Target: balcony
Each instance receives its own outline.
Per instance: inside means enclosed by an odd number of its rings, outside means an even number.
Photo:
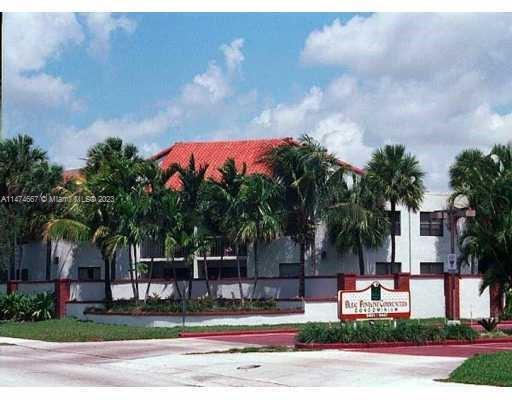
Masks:
[[[220,237],[216,237],[209,240],[209,245],[206,251],[206,255],[207,259],[219,259],[222,257],[227,259],[231,259],[235,258],[235,249],[234,245],[224,240]],[[166,259],[164,249],[164,242],[153,242],[149,240],[144,240],[141,245],[140,250],[140,258],[145,260],[152,258],[161,260]],[[244,245],[239,248],[239,257],[247,257],[247,247]],[[182,249],[178,249],[175,253],[174,258],[176,260],[181,260],[184,256]],[[197,258],[203,258],[205,254],[203,250],[197,254]]]

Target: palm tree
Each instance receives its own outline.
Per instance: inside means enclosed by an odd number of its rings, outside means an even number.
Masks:
[[[450,198],[450,203],[452,207],[458,198],[465,198],[469,207],[475,209],[476,213],[474,218],[466,219],[464,229],[459,238],[459,243],[461,255],[458,261],[459,265],[476,259],[484,272],[484,278],[481,287],[481,291],[490,286],[497,286],[502,295],[512,287],[512,265],[510,261],[512,257],[512,144],[506,145],[495,145],[488,155],[475,149],[466,150],[459,154],[450,169],[450,182],[453,192]]]
[[[367,177],[352,173],[349,182],[343,181],[332,182],[331,189],[332,204],[327,209],[327,223],[330,240],[335,244],[338,251],[343,254],[349,249],[358,256],[360,274],[365,275],[364,248],[376,248],[381,246],[389,229],[389,221],[384,210],[384,203],[381,198],[371,186]]]
[[[283,232],[290,237],[300,246],[299,273],[299,297],[305,297],[305,257],[306,249],[314,243],[316,228],[327,193],[329,176],[342,167],[335,157],[329,153],[326,149],[308,135],[301,137],[299,143],[292,141],[271,149],[263,156],[262,160],[271,170],[276,183],[284,188],[283,205],[284,211]]]
[[[179,193],[180,199],[180,212],[183,217],[183,224],[182,231],[179,237],[178,245],[183,252],[186,263],[190,264],[189,282],[188,289],[188,298],[192,298],[192,284],[193,280],[192,261],[200,246],[201,241],[200,239],[202,231],[200,206],[201,208],[201,196],[205,182],[205,177],[208,166],[207,164],[196,166],[194,154],[192,154],[189,159],[188,165],[184,167],[176,163],[172,164],[169,168],[169,174],[177,173],[181,186]]]
[[[395,237],[395,224],[396,206],[400,204],[404,205],[409,210],[417,212],[423,199],[425,188],[423,182],[424,173],[420,166],[418,161],[414,155],[406,153],[404,145],[386,145],[385,147],[375,151],[368,164],[367,171],[370,182],[382,195],[384,200],[390,202],[390,214],[391,222],[390,226],[391,244],[391,269],[395,264],[395,254],[396,250]]]
[[[281,231],[281,218],[279,204],[281,197],[281,193],[278,186],[266,176],[259,174],[245,176],[235,203],[237,217],[239,221],[238,226],[237,240],[243,243],[253,243],[254,265],[254,275],[255,279],[251,296],[251,301],[255,294],[259,276],[258,265],[258,241],[268,242],[278,237]]]
[[[42,194],[49,194],[60,182],[62,178],[62,168],[49,163],[45,151],[35,146],[32,137],[25,135],[20,135],[13,138],[0,141],[0,196],[13,199],[19,196],[32,196]],[[55,210],[54,204],[46,203],[40,201],[26,202],[6,201],[3,206],[10,234],[9,240],[10,256],[10,271],[11,279],[15,279],[16,259],[18,260],[18,275],[22,264],[23,248],[22,244],[29,239],[40,237],[40,225],[46,221],[49,214]]]
[[[136,146],[125,144],[118,138],[107,138],[104,142],[96,144],[87,151],[86,166],[82,169],[83,177],[78,179],[71,183],[71,188],[59,188],[64,195],[90,197],[111,197],[117,201],[101,202],[71,202],[64,217],[52,219],[46,226],[46,236],[52,238],[61,238],[75,242],[89,241],[95,244],[100,250],[104,263],[105,300],[108,304],[112,302],[111,277],[115,271],[116,255],[117,250],[121,248],[121,244],[128,245],[129,254],[131,259],[131,253],[130,244],[135,249],[133,240],[140,240],[140,234],[129,219],[137,214],[136,203],[130,202],[130,196],[141,194],[140,165],[143,161],[138,155]],[[131,205],[128,221],[125,212]],[[135,251],[133,260],[137,259]]]

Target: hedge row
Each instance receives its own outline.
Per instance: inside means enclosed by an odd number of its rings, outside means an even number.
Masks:
[[[6,294],[0,295],[0,320],[33,321],[39,321],[53,318],[55,309],[54,295],[45,292],[32,295],[17,293]]]
[[[473,340],[479,335],[476,331],[469,327],[464,325],[453,325],[437,326],[430,324],[421,323],[420,321],[398,321],[395,327],[392,323],[385,321],[379,322],[365,323],[354,325],[350,323],[328,324],[324,324],[310,323],[301,328],[297,336],[298,341],[304,343],[360,343],[383,342],[396,342],[400,341],[411,342],[419,344],[427,342],[439,342],[449,339],[456,339]]]

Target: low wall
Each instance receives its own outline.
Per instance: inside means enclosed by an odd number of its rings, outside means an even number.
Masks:
[[[103,281],[72,281],[70,285],[70,301],[100,301],[104,299],[104,291],[105,285]]]
[[[490,316],[490,297],[488,287],[480,296],[480,287],[482,282],[479,277],[463,277],[460,281],[460,317],[462,318],[473,319],[486,318]]]
[[[7,293],[7,284],[2,284],[4,283],[0,284],[0,295],[3,294]]]
[[[51,293],[55,293],[55,283],[52,281],[23,281],[17,283],[17,287],[16,291],[25,294],[33,294],[46,292]]]
[[[444,318],[446,314],[445,309],[444,278],[442,277],[437,277],[427,278],[420,276],[412,276],[410,280],[411,306],[411,318]]]
[[[311,322],[337,322],[337,303],[333,300],[326,301],[304,300],[304,311],[280,310],[276,312],[246,313],[205,313],[189,314],[185,316],[185,326],[211,326],[234,325],[256,325],[289,324]],[[139,315],[113,314],[83,313],[86,308],[93,306],[93,303],[68,303],[68,314],[83,320],[88,320],[100,323],[150,327],[168,327],[183,326],[183,317],[179,314],[171,314],[163,315],[149,314]]]

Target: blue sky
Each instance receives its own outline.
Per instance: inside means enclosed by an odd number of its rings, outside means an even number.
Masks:
[[[275,14],[122,14],[97,13],[93,14],[7,14],[4,28],[4,64],[5,131],[8,137],[23,132],[33,135],[54,161],[78,168],[88,146],[110,135],[119,136],[138,145],[145,155],[179,140],[204,140],[298,135],[310,133],[341,158],[358,165],[364,165],[374,149],[386,143],[403,143],[418,156],[427,172],[427,183],[432,190],[446,190],[446,172],[454,156],[464,147],[489,148],[493,143],[511,140],[512,76],[510,69],[512,17],[506,14],[323,14],[319,13]]]

